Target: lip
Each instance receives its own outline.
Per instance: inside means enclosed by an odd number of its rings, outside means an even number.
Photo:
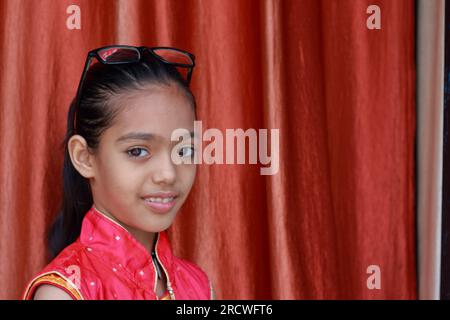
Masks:
[[[155,193],[149,194],[141,198],[143,199],[146,206],[150,208],[153,212],[160,213],[166,213],[170,211],[175,205],[177,200],[178,194],[179,193],[171,192],[159,192]],[[151,197],[168,198],[172,197],[174,198],[171,202],[165,203],[160,203],[147,201],[146,199]]]
[[[169,192],[161,192],[151,193],[143,196],[142,198],[158,197],[163,198],[174,197],[178,197],[178,193],[171,191],[167,191]]]

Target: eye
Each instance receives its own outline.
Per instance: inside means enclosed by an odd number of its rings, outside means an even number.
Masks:
[[[142,151],[148,154],[149,154],[148,151],[143,148],[139,148],[137,147],[135,148],[129,149],[127,152],[128,155],[133,158],[142,158],[142,157],[147,155],[143,154],[145,155],[142,155]]]
[[[194,155],[194,146],[185,146],[180,149],[179,154],[182,157],[193,157]]]

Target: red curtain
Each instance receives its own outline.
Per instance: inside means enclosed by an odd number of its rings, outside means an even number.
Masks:
[[[219,299],[416,299],[414,199],[415,66],[414,57],[414,0],[366,0],[260,0],[120,1],[44,0],[40,1],[2,0],[0,4],[0,222],[0,298],[17,298],[30,278],[46,264],[44,235],[60,204],[61,186],[62,150],[59,146],[64,136],[69,103],[74,96],[87,52],[91,49],[111,44],[176,46],[192,52],[198,57],[192,85],[198,104],[198,114],[204,128],[280,129],[280,168],[277,175],[260,176],[260,165],[200,165],[194,188],[170,231],[175,254],[199,264],[210,275]],[[381,8],[381,30],[370,30],[366,27],[367,7],[375,3]],[[81,9],[81,31],[66,28],[67,9],[73,3]],[[381,289],[368,289],[369,265],[380,266]]]

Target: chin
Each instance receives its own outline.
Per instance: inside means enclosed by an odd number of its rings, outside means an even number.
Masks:
[[[151,232],[155,233],[157,232],[161,232],[167,229],[172,225],[173,221],[173,219],[167,219],[159,220],[151,219],[151,221],[149,221],[140,227],[142,227],[141,229],[147,232]]]

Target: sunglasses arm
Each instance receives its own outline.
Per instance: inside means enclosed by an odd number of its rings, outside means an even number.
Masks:
[[[90,63],[95,54],[91,52],[90,51],[86,60],[81,79],[80,80],[77,91],[76,96],[75,108],[74,113],[74,121],[73,125],[74,131],[76,128],[76,116],[78,112],[78,109],[81,91],[82,90],[82,86],[84,82]]]

